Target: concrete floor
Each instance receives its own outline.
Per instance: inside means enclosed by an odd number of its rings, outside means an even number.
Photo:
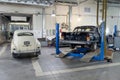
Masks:
[[[0,80],[120,80],[120,54],[119,54],[120,52],[115,52],[114,55],[113,63],[107,63],[106,61],[98,62],[89,62],[91,63],[80,62],[80,60],[78,59],[60,58],[57,58],[53,55],[51,54],[55,53],[55,48],[49,47],[43,47],[42,50],[42,54],[38,57],[40,58],[30,58],[14,59],[10,53],[10,44],[5,44],[0,46]]]

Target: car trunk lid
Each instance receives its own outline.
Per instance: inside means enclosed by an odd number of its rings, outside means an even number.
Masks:
[[[34,51],[36,46],[35,45],[35,40],[33,36],[19,36],[17,42],[16,40],[17,44],[16,46],[17,46],[19,51],[24,51],[29,52],[30,51]]]

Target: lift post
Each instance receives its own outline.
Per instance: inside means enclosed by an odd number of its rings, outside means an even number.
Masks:
[[[56,23],[56,55],[59,55],[61,51],[59,49],[59,25],[60,24]]]
[[[94,56],[93,59],[96,60],[100,60],[100,61],[104,60],[104,53],[105,55],[104,51],[105,53],[104,48],[104,37],[105,29],[104,31],[105,22],[102,22],[101,25],[101,30],[100,31],[101,35],[101,39],[100,50],[100,54],[98,56]]]

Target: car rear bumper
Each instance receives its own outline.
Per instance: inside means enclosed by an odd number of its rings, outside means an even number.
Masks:
[[[14,51],[13,54],[17,54],[20,55],[18,54],[23,55],[34,55],[39,54],[37,55],[41,54],[41,51],[39,50],[37,51],[28,51],[30,52],[26,51]]]
[[[90,44],[98,42],[99,41],[74,41],[70,40],[72,41],[64,40],[60,40],[61,43],[72,44],[78,44],[79,46],[79,44],[83,45],[81,44],[86,45],[84,44],[90,45]]]

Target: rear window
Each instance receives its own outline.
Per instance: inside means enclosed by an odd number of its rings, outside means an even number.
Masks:
[[[74,29],[74,32],[88,32],[93,31],[95,30],[91,27],[85,27],[87,26],[83,27],[78,27]]]
[[[33,33],[29,32],[21,32],[23,33],[18,33],[18,36],[33,36]]]

